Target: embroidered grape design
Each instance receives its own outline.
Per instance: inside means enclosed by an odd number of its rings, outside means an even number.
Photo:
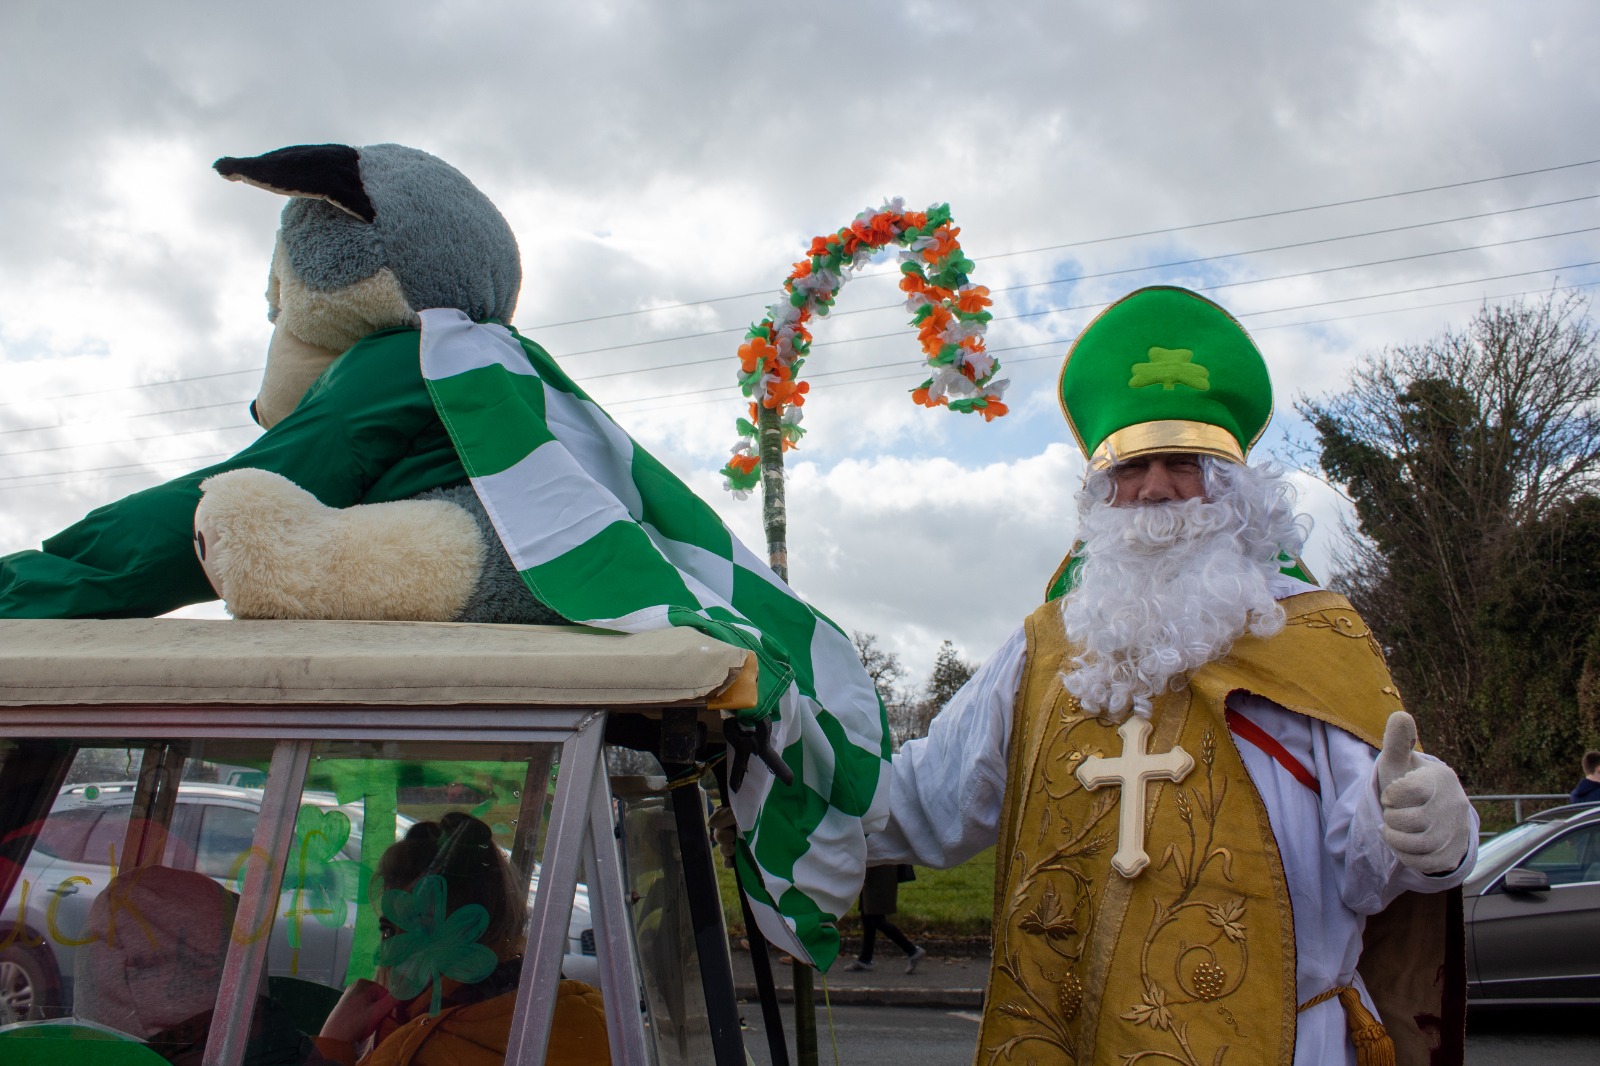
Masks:
[[[1202,1000],[1209,1001],[1219,998],[1224,992],[1226,985],[1226,973],[1222,967],[1214,961],[1207,960],[1198,964],[1193,971],[1190,982],[1196,995]]]
[[[1058,1006],[1063,1017],[1069,1021],[1073,1020],[1081,1009],[1084,991],[1082,983],[1077,975],[1069,972],[1062,981],[1058,990]]]

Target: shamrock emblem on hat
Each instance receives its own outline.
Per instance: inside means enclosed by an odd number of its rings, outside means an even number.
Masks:
[[[410,891],[394,888],[383,893],[380,910],[399,931],[382,943],[378,957],[379,964],[390,969],[389,990],[397,999],[410,1000],[432,983],[430,1014],[439,1013],[442,1003],[442,979],[447,978],[468,984],[488,977],[498,963],[494,951],[477,942],[489,925],[489,914],[481,904],[471,903],[447,913],[445,880],[436,874],[421,878]]]
[[[1169,391],[1181,383],[1199,391],[1207,391],[1209,387],[1209,371],[1205,366],[1193,362],[1193,351],[1189,349],[1169,349],[1153,345],[1148,351],[1149,362],[1133,364],[1129,388],[1140,388],[1158,384]]]

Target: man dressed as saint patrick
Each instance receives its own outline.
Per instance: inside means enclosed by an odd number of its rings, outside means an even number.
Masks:
[[[1271,417],[1272,393],[1263,357],[1239,323],[1218,305],[1181,288],[1153,287],[1123,297],[1085,329],[1069,352],[1059,380],[1064,412],[1090,467],[1079,497],[1080,537],[1046,599],[934,720],[929,735],[894,756],[891,822],[869,838],[869,862],[951,866],[997,844],[993,960],[977,1054],[978,1063],[1380,1064],[1460,1061],[1464,1008],[1458,891],[1475,858],[1477,819],[1452,769],[1421,752],[1374,635],[1343,596],[1318,587],[1296,561],[1308,528],[1280,471],[1246,459]]]

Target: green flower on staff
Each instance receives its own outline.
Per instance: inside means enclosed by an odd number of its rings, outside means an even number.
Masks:
[[[441,1010],[443,978],[469,983],[482,980],[492,972],[498,962],[494,951],[477,942],[489,926],[489,912],[480,904],[472,903],[447,913],[445,880],[437,875],[427,875],[417,882],[412,891],[393,889],[384,892],[381,902],[382,913],[399,931],[384,941],[379,949],[378,964],[389,968],[388,990],[398,999],[409,1000],[432,983],[431,1015]]]

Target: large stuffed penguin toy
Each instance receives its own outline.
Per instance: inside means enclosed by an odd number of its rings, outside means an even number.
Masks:
[[[0,558],[0,619],[150,617],[221,596],[236,618],[572,623],[629,633],[680,625],[753,653],[759,666],[734,728],[760,758],[733,781],[733,803],[742,831],[740,875],[761,927],[780,949],[825,966],[839,950],[835,916],[847,911],[860,886],[864,837],[888,817],[886,726],[881,702],[847,635],[801,599],[731,532],[711,507],[628,435],[537,345],[509,325],[521,280],[512,229],[486,196],[453,167],[419,150],[388,144],[301,146],[216,162],[221,175],[288,197],[268,275],[268,305],[274,328],[263,386],[252,408],[265,433],[229,459],[103,506],[34,549]]]
[[[214,166],[222,176],[287,196],[268,278],[268,317],[274,324],[264,379],[250,413],[267,433],[227,461],[104,506],[33,551],[0,558],[0,617],[150,616],[219,595],[236,617],[397,619],[556,623],[564,619],[534,598],[501,546],[429,397],[418,369],[419,311],[453,307],[474,322],[509,322],[522,277],[515,236],[493,203],[456,169],[426,152],[395,144],[293,146],[250,158],[222,158]]]

